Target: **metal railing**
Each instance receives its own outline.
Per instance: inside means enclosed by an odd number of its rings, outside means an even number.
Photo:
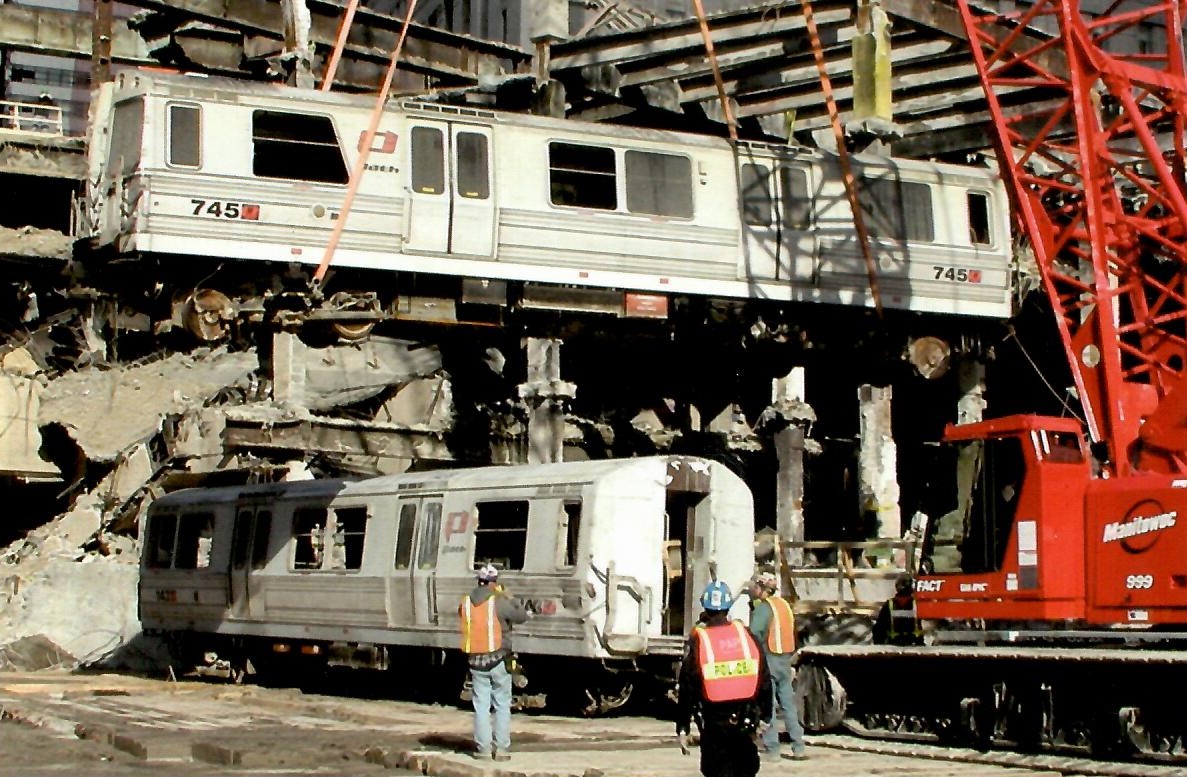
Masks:
[[[63,136],[63,110],[59,107],[47,104],[10,101],[0,101],[0,131],[5,131],[52,136]]]

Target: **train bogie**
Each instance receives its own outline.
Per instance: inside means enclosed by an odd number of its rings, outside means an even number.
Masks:
[[[320,262],[337,218],[347,219],[333,262],[336,268],[610,290],[624,294],[620,312],[629,312],[626,294],[681,295],[871,306],[876,302],[835,155],[805,149],[723,141],[689,134],[591,124],[408,101],[391,104],[380,121],[352,209],[341,212],[350,173],[358,159],[371,108],[369,98],[194,77],[130,72],[100,90],[90,145],[90,183],[79,209],[79,234],[94,247],[128,255],[152,255],[180,271],[189,257],[313,266]],[[867,158],[858,167],[861,204],[870,232],[882,305],[905,310],[997,317],[1010,315],[1010,249],[1006,204],[1000,182],[992,171],[917,161]],[[396,283],[379,280],[364,285],[391,301]],[[206,282],[228,292],[230,269],[224,267]]]
[[[718,464],[686,456],[443,471],[382,477],[357,482],[311,481],[239,488],[191,489],[156,500],[147,519],[140,587],[140,615],[146,630],[185,634],[196,643],[232,644],[264,665],[277,649],[321,657],[344,644],[396,649],[449,649],[457,647],[460,601],[473,588],[475,566],[490,563],[502,569],[500,583],[536,616],[514,630],[514,647],[527,660],[594,659],[606,664],[670,667],[681,655],[684,638],[698,616],[696,594],[715,576],[739,587],[752,572],[753,513],[750,492],[738,477]]]

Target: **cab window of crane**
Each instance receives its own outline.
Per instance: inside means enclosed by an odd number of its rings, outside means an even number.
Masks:
[[[457,136],[457,174],[458,196],[469,199],[488,199],[490,194],[489,189],[489,168],[487,138],[481,134],[473,132],[459,132]]]
[[[1055,463],[1082,464],[1085,459],[1078,434],[1070,432],[1056,432],[1046,431],[1040,433],[1039,441],[1041,449],[1040,454],[1043,460]]]
[[[505,570],[522,570],[524,566],[528,531],[529,502],[525,500],[481,501],[477,506],[477,526],[475,530],[475,554],[474,561],[475,565],[490,564]]]
[[[199,106],[180,104],[170,104],[168,108],[168,162],[169,166],[196,168],[201,166],[201,144],[200,140],[201,112]]]
[[[108,172],[117,174],[121,177],[130,175],[139,167],[144,123],[144,105],[142,97],[118,103],[115,107],[113,113],[110,143],[110,153],[108,159]]]
[[[214,517],[212,513],[182,513],[177,526],[177,539],[172,564],[174,569],[204,569],[209,566],[214,532]]]
[[[632,213],[680,218],[692,218],[694,212],[691,161],[685,156],[628,150],[625,154],[624,170],[626,190],[627,210]]]
[[[368,515],[367,507],[342,507],[333,509],[329,555],[329,567],[334,570],[358,570],[361,566]]]
[[[616,210],[618,206],[615,150],[608,148],[557,142],[551,142],[549,147],[550,200],[553,205],[611,210]]]
[[[422,526],[417,557],[417,568],[423,570],[436,568],[441,526],[441,519],[442,507],[440,502],[430,502],[425,505],[421,522]]]
[[[933,521],[926,550],[930,567],[935,574],[973,574],[995,571],[1001,568],[1007,543],[1016,517],[1022,485],[1024,461],[1021,439],[1011,437],[963,444],[957,457],[952,483],[971,483],[970,493],[962,499],[959,495],[956,508]]]
[[[444,142],[443,133],[440,129],[429,127],[413,127],[411,134],[411,178],[413,191],[422,194],[443,194],[445,190],[444,155]]]
[[[873,237],[912,242],[934,242],[935,235],[930,186],[922,183],[903,181],[892,176],[882,177],[862,177],[859,182],[859,199],[868,232]]]
[[[769,168],[763,165],[745,164],[741,168],[741,194],[744,223],[749,226],[769,226],[772,222],[774,207]]]
[[[991,245],[993,241],[989,212],[989,196],[984,192],[968,191],[966,196],[969,226],[969,237],[972,245]]]
[[[571,568],[577,566],[578,556],[578,548],[582,506],[580,500],[565,500],[560,503],[558,512],[559,524],[558,528],[557,567],[562,568]]]
[[[325,532],[328,522],[327,510],[323,508],[298,508],[293,512],[292,535],[294,545],[291,569],[296,570],[314,570],[322,568],[324,560]]]
[[[334,125],[329,117],[286,112],[255,110],[253,114],[253,174],[262,177],[339,184],[347,184],[349,176]]]
[[[412,551],[416,521],[417,507],[415,503],[406,503],[401,506],[398,520],[394,559],[394,568],[398,570],[407,570],[411,567]]]
[[[811,202],[809,196],[806,171],[786,166],[782,166],[778,169],[782,194],[781,205],[783,226],[790,230],[801,231],[806,230],[810,227],[811,219]]]

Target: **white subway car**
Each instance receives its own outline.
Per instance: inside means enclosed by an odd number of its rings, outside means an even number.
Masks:
[[[384,113],[333,267],[371,272],[342,290],[371,293],[386,310],[424,278],[450,279],[462,291],[465,282],[510,284],[525,298],[548,300],[550,290],[599,289],[620,314],[662,315],[671,295],[869,306],[875,304],[835,155],[800,147],[726,141],[692,134],[579,122],[395,99]],[[118,257],[154,257],[163,275],[172,272],[235,299],[244,276],[235,265],[304,265],[306,273],[320,262],[356,161],[374,98],[196,76],[130,70],[99,89],[92,110],[88,184],[76,210],[78,234],[95,251]],[[882,302],[889,309],[998,318],[1011,315],[1011,248],[1007,199],[998,175],[988,169],[859,155],[855,162]]]
[[[699,613],[698,593],[716,576],[736,589],[752,574],[754,520],[751,493],[739,477],[720,464],[692,457],[662,457],[436,471],[355,481],[321,480],[253,486],[182,490],[154,501],[144,524],[139,606],[144,630],[169,634],[198,655],[212,650],[240,667],[250,661],[256,671],[296,670],[340,663],[385,667],[398,657],[404,676],[428,679],[446,654],[460,659],[458,605],[475,584],[474,569],[488,562],[502,569],[500,582],[536,615],[513,630],[514,646],[527,670],[530,690],[580,692],[582,703],[604,709],[625,701],[631,690],[655,679],[672,679],[687,635]],[[465,672],[451,664],[452,680],[459,684]]]

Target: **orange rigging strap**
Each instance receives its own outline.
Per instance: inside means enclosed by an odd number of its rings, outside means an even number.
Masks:
[[[738,139],[736,125],[726,92],[712,41],[708,24],[701,0],[693,0],[694,9],[697,16],[708,59],[713,73],[716,87],[726,123],[730,139],[734,144]]]
[[[400,53],[408,33],[416,4],[416,0],[409,0],[407,14],[391,58],[367,128],[360,142],[359,155],[352,170],[346,194],[326,247],[322,260],[313,276],[312,283],[315,289],[320,286],[331,263],[342,234],[359,185],[361,181],[394,78]]]
[[[813,50],[814,57],[821,81],[821,87],[829,113],[847,196],[852,212],[858,239],[866,266],[869,285],[877,314],[881,319],[883,311],[877,275],[877,268],[871,251],[869,238],[859,200],[855,178],[853,173],[837,106],[832,89],[831,81],[827,73],[824,54],[810,0],[803,0],[802,7]]]
[[[330,91],[333,83],[338,65],[360,0],[350,0],[339,26],[334,47],[326,68],[321,87],[321,91]]]

